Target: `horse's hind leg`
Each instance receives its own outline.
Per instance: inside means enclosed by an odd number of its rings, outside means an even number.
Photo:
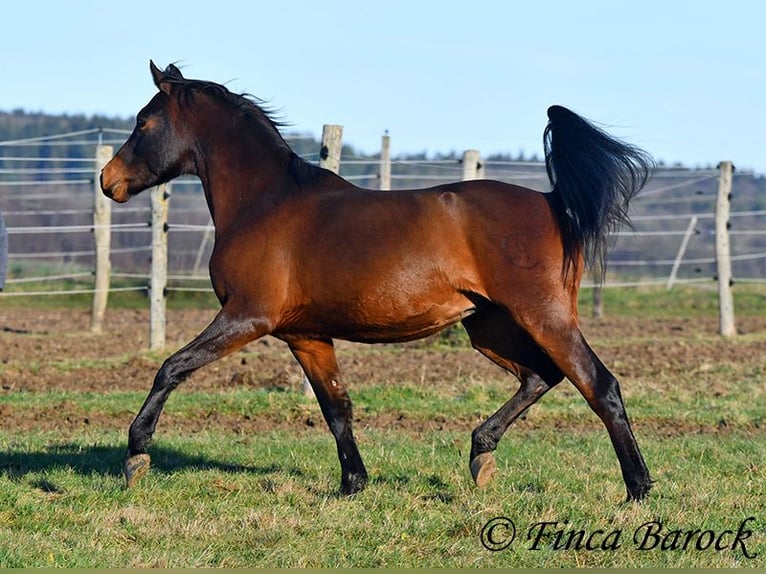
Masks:
[[[125,462],[124,470],[129,488],[149,470],[150,460],[147,450],[163,407],[171,392],[195,370],[241,348],[244,344],[265,334],[268,329],[264,323],[250,319],[231,318],[223,309],[204,331],[184,347],[166,359],[162,366],[156,374],[152,388],[143,405],[130,427],[127,458]]]
[[[472,432],[472,438],[470,458],[470,470],[477,487],[483,487],[491,481],[496,469],[495,459],[493,454],[501,437],[512,423],[552,387],[532,371],[517,366],[517,369],[507,363],[506,367],[511,372],[517,370],[521,385],[512,398]],[[502,362],[496,361],[502,366]]]
[[[476,485],[483,488],[492,478],[496,467],[493,453],[502,436],[513,422],[551,388],[562,380],[563,374],[528,336],[525,332],[516,325],[505,312],[497,308],[487,308],[464,320],[463,323],[474,347],[491,360],[517,377],[521,384],[517,392],[499,409],[473,431],[470,458],[470,469]]]
[[[335,439],[341,468],[341,493],[350,495],[363,490],[367,482],[367,474],[352,432],[352,410],[351,401],[345,389],[339,381],[339,370],[331,340],[301,340],[289,342],[290,349],[302,367],[312,386],[325,419]]]
[[[648,493],[652,484],[647,467],[638,447],[627,416],[618,381],[599,359],[585,340],[574,319],[570,322],[563,323],[551,321],[551,316],[543,317],[526,318],[525,323],[529,333],[545,351],[582,394],[592,409],[601,419],[606,427],[620,464],[623,477],[626,487],[628,500],[642,500]]]

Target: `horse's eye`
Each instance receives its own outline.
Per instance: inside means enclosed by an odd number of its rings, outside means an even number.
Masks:
[[[137,118],[136,121],[136,126],[139,130],[144,128],[146,125],[146,120],[142,118]]]

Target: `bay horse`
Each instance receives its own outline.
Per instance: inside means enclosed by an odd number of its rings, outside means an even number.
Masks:
[[[349,495],[362,491],[369,479],[352,432],[352,404],[340,378],[332,339],[369,343],[400,342],[428,336],[461,321],[474,348],[520,380],[519,390],[472,433],[469,469],[478,487],[488,484],[496,470],[493,451],[511,423],[566,376],[604,423],[616,452],[629,500],[642,500],[653,484],[629,423],[618,383],[586,341],[578,325],[577,296],[584,267],[589,260],[603,259],[608,236],[616,226],[627,221],[628,202],[646,182],[654,164],[648,154],[615,138],[563,106],[550,106],[543,138],[547,171],[553,190],[547,193],[490,180],[464,181],[417,190],[383,192],[359,188],[328,170],[309,164],[293,152],[278,131],[280,126],[254,96],[234,94],[218,83],[185,78],[172,63],[163,71],[150,61],[150,70],[158,91],[137,115],[134,131],[101,173],[102,193],[120,204],[146,189],[185,174],[199,176],[216,231],[209,267],[211,282],[222,309],[196,338],[165,360],[144,403],[130,427],[124,471],[129,488],[146,473],[151,463],[147,450],[164,405],[171,392],[194,371],[268,334],[286,343],[309,380],[336,444],[341,470],[340,492]]]

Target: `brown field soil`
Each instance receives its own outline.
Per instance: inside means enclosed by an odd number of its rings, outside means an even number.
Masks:
[[[0,395],[23,392],[67,391],[88,392],[136,391],[147,392],[164,357],[187,342],[213,318],[215,310],[185,310],[168,312],[167,347],[164,353],[148,353],[149,312],[141,310],[108,310],[103,334],[90,334],[88,310],[0,309]],[[708,372],[710,393],[726,393],[726,377],[720,376],[720,368],[730,367],[740,373],[763,373],[766,350],[766,317],[740,317],[736,326],[743,335],[732,341],[716,336],[716,318],[694,319],[619,318],[596,320],[583,318],[583,331],[605,364],[626,384],[671,385],[674,378],[696,373],[704,380]],[[433,339],[401,345],[364,345],[336,342],[342,375],[353,399],[355,389],[366,384],[395,385],[400,381],[425,385],[456,384],[460,381],[503,380],[504,372],[470,348],[438,346]],[[198,391],[226,391],[238,386],[298,391],[302,375],[285,344],[275,339],[267,338],[249,344],[241,351],[197,371],[183,386]],[[136,412],[113,414],[83,412],[79,405],[66,403],[54,412],[26,410],[22,415],[0,402],[0,430],[53,429],[91,425],[126,428]],[[324,424],[316,411],[304,407],[268,420],[211,413],[201,420],[173,419],[173,415],[163,415],[163,424],[191,431],[222,425],[237,433],[284,426]],[[471,429],[479,419],[456,421],[438,417],[432,420],[407,421],[394,414],[379,414],[367,421],[364,413],[356,413],[357,420],[378,428],[393,427],[418,430],[449,428]],[[515,381],[507,376],[509,395],[515,388]],[[499,406],[492,404],[484,416]]]

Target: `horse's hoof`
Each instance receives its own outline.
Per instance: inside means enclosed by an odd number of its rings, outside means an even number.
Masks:
[[[140,478],[142,478],[148,471],[150,467],[150,457],[147,453],[142,453],[127,458],[124,465],[124,472],[128,489],[132,488]]]
[[[494,456],[491,452],[486,452],[478,455],[471,460],[470,465],[470,470],[476,485],[480,488],[482,488],[490,483],[496,471],[496,464]]]

